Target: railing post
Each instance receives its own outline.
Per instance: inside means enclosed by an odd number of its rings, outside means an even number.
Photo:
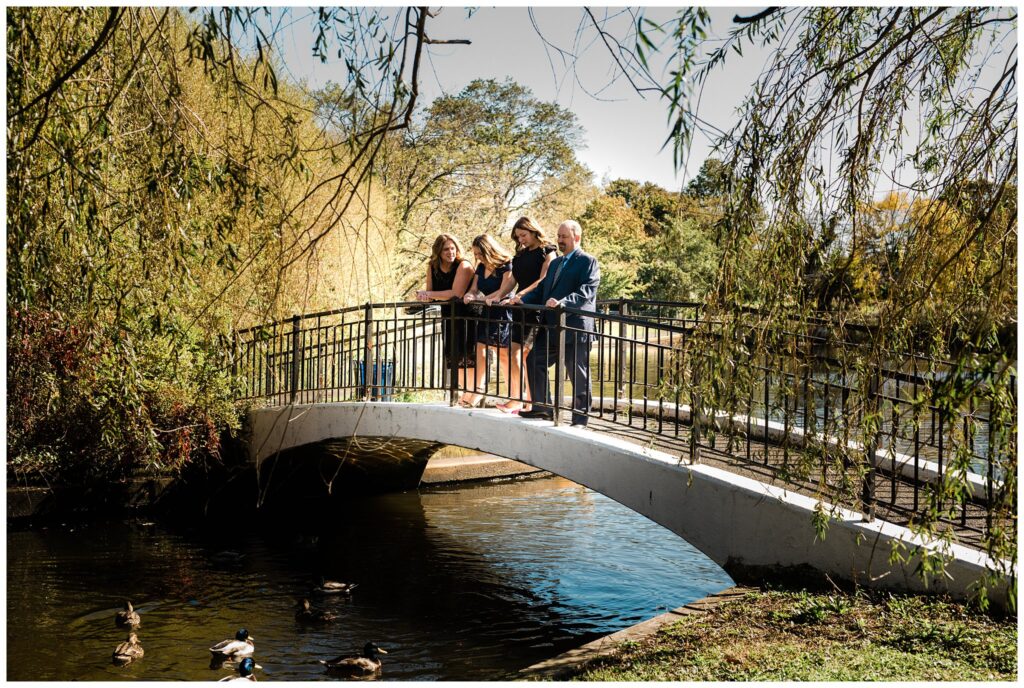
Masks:
[[[363,375],[363,401],[370,401],[372,396],[374,355],[373,346],[373,339],[371,331],[374,323],[372,306],[369,302],[364,305],[364,352]]]
[[[868,466],[868,470],[864,477],[862,489],[863,520],[871,523],[874,519],[878,460],[877,455],[877,449],[881,432],[881,421],[880,416],[877,421],[880,426],[872,432],[865,450]],[[874,417],[880,408],[878,397],[878,371],[873,371],[869,380],[868,397],[867,401]]]
[[[449,362],[449,368],[450,378],[449,382],[450,402],[450,406],[455,406],[459,395],[458,388],[458,374],[461,361],[457,361],[458,339],[460,339],[458,335],[456,315],[456,303],[452,300],[449,310],[449,337],[447,357]],[[463,342],[467,339],[464,335],[462,338]]]
[[[617,345],[618,375],[619,385],[616,390],[616,396],[619,397],[625,393],[626,385],[625,339],[626,329],[626,323],[620,321],[619,326],[619,339]],[[625,299],[619,299],[619,316],[629,316],[629,305]],[[616,409],[619,403],[616,400]],[[631,402],[628,407],[631,408]]]
[[[341,312],[341,324],[336,332],[341,333],[341,342],[335,335],[334,346],[334,385],[333,400],[337,401],[339,396],[343,400],[345,400],[345,349],[348,345],[348,332],[345,328],[345,313]]]
[[[702,399],[699,391],[700,377],[696,366],[694,366],[694,370],[691,377],[691,388],[693,391],[691,395],[691,438],[689,450],[690,450],[690,463],[694,465],[698,463],[699,459],[699,446],[701,439],[702,411]]]
[[[294,315],[292,319],[291,346],[291,363],[290,403],[294,404],[296,401],[300,377],[301,356],[300,339],[300,315]]]
[[[236,385],[238,376],[239,341],[239,336],[237,330],[232,332],[231,371],[232,385]]]
[[[564,363],[566,348],[565,344],[566,330],[566,313],[560,305],[557,310],[558,316],[556,334],[558,343],[555,370],[555,384],[554,397],[553,420],[555,426],[560,425],[560,412],[564,386],[564,381],[566,370]]]

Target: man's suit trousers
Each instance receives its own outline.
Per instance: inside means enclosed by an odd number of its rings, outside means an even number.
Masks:
[[[573,424],[586,424],[592,400],[590,368],[591,333],[569,331],[565,331],[565,356],[563,364],[573,388],[572,419]],[[549,387],[549,368],[554,365],[558,356],[558,339],[554,330],[541,326],[538,331],[534,346],[526,361],[532,397],[535,403],[547,405],[544,410],[553,409],[551,394]]]

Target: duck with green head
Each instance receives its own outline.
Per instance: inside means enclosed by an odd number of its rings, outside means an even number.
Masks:
[[[261,667],[250,657],[246,657],[241,660],[236,669],[237,675],[224,677],[218,682],[223,682],[244,681],[255,682],[254,670]]]
[[[388,653],[371,642],[366,642],[361,656],[351,657],[340,657],[330,660],[319,660],[328,673],[349,676],[366,676],[375,674],[381,670],[382,664],[379,656]]]
[[[254,650],[254,639],[245,628],[241,628],[237,632],[234,639],[224,640],[209,648],[209,650],[214,659],[239,659],[253,654]]]

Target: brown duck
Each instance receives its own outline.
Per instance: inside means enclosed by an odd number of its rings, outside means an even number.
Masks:
[[[124,609],[118,612],[115,617],[115,624],[122,627],[135,627],[140,625],[141,621],[140,616],[134,609],[130,601],[125,601]]]
[[[139,642],[136,634],[132,631],[129,635],[126,641],[119,644],[112,654],[112,661],[115,665],[124,666],[138,659],[142,658],[144,654],[144,650]]]
[[[338,618],[335,614],[322,610],[313,608],[308,599],[302,598],[299,602],[295,616],[297,621],[307,623],[329,623],[333,622]]]

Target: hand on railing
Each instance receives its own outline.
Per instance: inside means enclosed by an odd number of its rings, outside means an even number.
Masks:
[[[430,292],[426,290],[420,290],[415,293],[415,298],[419,301],[430,301],[431,299]]]

